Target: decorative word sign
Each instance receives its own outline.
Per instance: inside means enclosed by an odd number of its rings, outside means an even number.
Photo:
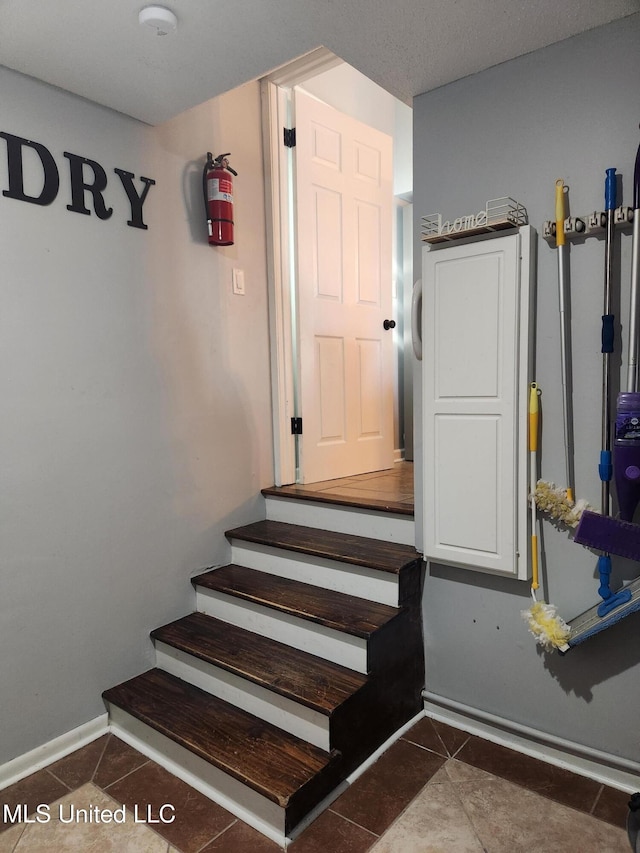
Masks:
[[[6,140],[9,185],[7,189],[2,191],[2,196],[38,205],[49,205],[56,199],[60,185],[60,173],[53,155],[43,144],[1,131],[0,136]],[[71,204],[67,204],[67,210],[86,215],[93,213],[101,220],[109,219],[115,210],[107,205],[103,196],[108,184],[107,173],[97,161],[65,151],[64,156],[68,161],[69,176],[71,192]],[[135,174],[115,167],[114,171],[127,197],[130,215],[126,225],[146,230],[148,226],[143,222],[143,208],[150,188],[156,181],[140,175],[141,188],[134,184]],[[23,157],[25,149],[30,149],[37,155],[42,171],[42,188],[38,194],[29,194],[25,191],[24,180]]]
[[[486,225],[487,221],[487,209],[477,212],[479,213],[456,218],[452,223],[448,221],[441,223],[439,228],[440,234],[449,234],[453,232],[458,232],[475,228]]]
[[[509,197],[505,197],[488,201],[485,209],[474,214],[470,214],[457,218],[452,221],[442,221],[441,213],[422,217],[422,238],[425,242],[436,243],[472,236],[483,233],[526,225],[528,221],[527,212],[523,206]]]

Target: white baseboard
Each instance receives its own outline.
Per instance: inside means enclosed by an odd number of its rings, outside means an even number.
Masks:
[[[628,793],[640,790],[640,763],[625,759],[535,730],[427,691],[423,691],[424,704],[426,716],[517,751]]]
[[[96,739],[108,731],[108,716],[106,712],[104,714],[26,753],[11,760],[0,766],[0,790],[5,788],[62,758]]]

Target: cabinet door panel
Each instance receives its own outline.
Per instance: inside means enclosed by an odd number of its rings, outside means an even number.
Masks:
[[[423,325],[424,509],[423,526],[426,559],[517,577],[527,577],[527,414],[526,401],[530,345],[529,316],[531,228],[527,227],[509,235],[478,242],[423,251]]]

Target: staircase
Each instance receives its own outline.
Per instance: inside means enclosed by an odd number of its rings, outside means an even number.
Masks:
[[[194,578],[197,611],[152,632],[156,653],[156,668],[104,692],[112,726],[134,745],[277,841],[292,837],[344,787],[344,780],[393,734],[421,710],[424,676],[421,610],[422,562],[413,547],[412,519],[393,513],[284,497],[281,489],[265,490],[267,519],[227,532],[232,548],[232,563]]]

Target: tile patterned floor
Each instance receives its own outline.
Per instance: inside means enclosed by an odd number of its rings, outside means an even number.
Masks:
[[[532,853],[630,853],[625,827],[628,795],[424,717],[399,740],[288,847],[290,853]],[[114,736],[109,734],[42,770],[0,792],[0,853],[86,853],[276,853],[280,847]],[[26,804],[31,815],[39,805],[49,804],[49,823],[10,823],[18,804]],[[71,821],[78,809],[106,816],[105,808],[114,814],[114,821]],[[162,816],[174,822],[161,823],[161,808],[167,804]]]

